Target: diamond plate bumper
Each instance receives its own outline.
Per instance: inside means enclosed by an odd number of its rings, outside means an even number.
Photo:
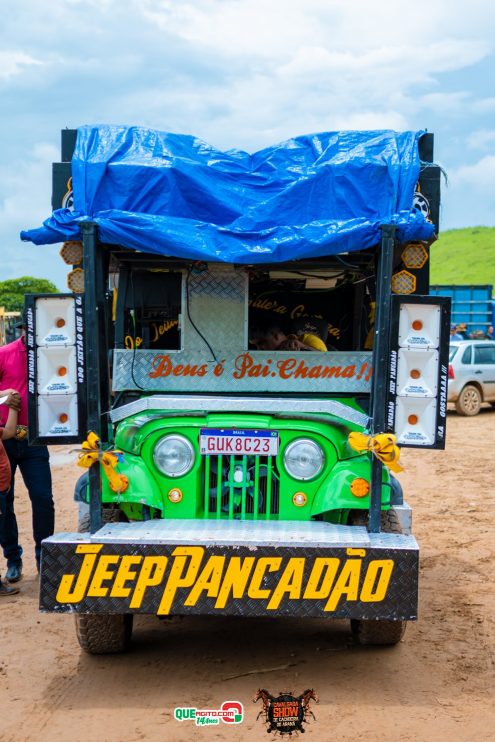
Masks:
[[[163,615],[216,614],[247,616],[291,616],[409,620],[417,617],[417,601],[419,549],[413,535],[369,534],[365,528],[334,525],[321,522],[171,521],[159,520],[128,524],[109,524],[93,535],[72,533],[56,534],[42,543],[40,609],[46,611],[94,613],[142,613]]]

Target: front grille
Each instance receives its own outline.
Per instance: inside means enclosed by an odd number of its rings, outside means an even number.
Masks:
[[[279,514],[279,477],[274,459],[270,457],[248,456],[219,456],[203,456],[204,492],[204,518],[250,519],[269,518]]]

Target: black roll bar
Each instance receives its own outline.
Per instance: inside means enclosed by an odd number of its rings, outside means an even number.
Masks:
[[[390,307],[391,303],[391,282],[393,266],[393,255],[396,229],[395,225],[383,225],[381,229],[382,233],[377,269],[375,319],[375,332],[373,348],[373,370],[370,409],[372,421],[371,435],[385,432],[386,418],[386,387],[388,376]],[[382,476],[383,464],[376,456],[372,456],[371,471],[371,493],[368,530],[373,533],[380,532]]]

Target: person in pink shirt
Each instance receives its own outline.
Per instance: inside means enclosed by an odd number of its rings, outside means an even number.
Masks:
[[[3,538],[4,524],[5,520],[6,504],[11,483],[11,470],[9,461],[2,441],[9,439],[16,435],[18,413],[20,402],[19,396],[15,390],[11,389],[0,391],[0,398],[4,399],[5,403],[9,408],[9,413],[5,427],[0,426],[0,539]],[[19,592],[18,588],[5,585],[2,581],[0,575],[0,598],[10,596]]]
[[[27,374],[26,351],[24,340],[24,324],[20,323],[23,332],[20,338],[0,348],[0,389],[14,388],[19,392],[21,403],[16,436],[3,442],[10,464],[12,477],[11,485],[5,505],[4,524],[1,545],[7,564],[6,579],[12,583],[17,582],[22,577],[22,555],[23,551],[18,539],[18,530],[14,507],[14,486],[16,469],[19,468],[31,501],[33,534],[35,545],[35,557],[38,570],[40,565],[41,541],[54,533],[54,507],[48,449],[45,445],[37,446],[28,445],[27,395]],[[4,405],[0,405],[0,426],[4,426],[8,416],[8,408]]]

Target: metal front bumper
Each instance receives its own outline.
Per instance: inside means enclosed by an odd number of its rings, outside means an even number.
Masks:
[[[270,522],[202,520],[174,521],[155,520],[141,523],[109,524],[93,535],[72,533],[56,534],[42,543],[40,609],[46,611],[94,613],[142,613],[164,615],[209,614],[251,616],[291,616],[409,620],[417,617],[417,600],[419,549],[413,535],[371,534],[363,527],[334,525],[321,522]]]

